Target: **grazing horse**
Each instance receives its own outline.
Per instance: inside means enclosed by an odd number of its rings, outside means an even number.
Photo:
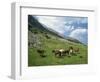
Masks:
[[[78,48],[74,50],[76,52],[74,53],[79,53],[79,48]]]
[[[59,52],[60,52],[60,56],[61,58],[64,54],[65,50],[64,49],[60,49]]]
[[[75,55],[77,55],[75,54],[79,52],[79,48],[78,48],[74,50],[74,49],[71,45],[71,48],[70,46],[68,50],[60,49],[56,49],[51,51],[56,55],[54,56],[59,56],[60,57],[68,55],[68,56]]]
[[[51,51],[56,54],[54,55],[57,56],[61,57],[67,55],[65,54],[69,52],[68,51],[63,49],[56,49]]]
[[[62,49],[58,51],[62,52],[61,53],[61,56],[64,56],[69,55],[70,51],[71,50],[66,50]]]
[[[59,49],[54,49],[56,50],[52,50],[52,51],[55,55],[56,56],[60,56],[61,53],[60,53]]]
[[[74,52],[72,45],[70,48],[69,46],[69,55],[73,54]]]
[[[67,55],[69,55],[69,50],[65,50],[64,53]]]

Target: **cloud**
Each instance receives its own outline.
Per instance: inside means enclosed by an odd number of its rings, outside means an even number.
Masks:
[[[69,36],[78,40],[86,44],[87,42],[87,29],[76,29],[72,31]]]
[[[42,24],[48,27],[49,28],[50,28],[62,34],[65,34],[63,33],[68,32],[74,29],[74,26],[69,25],[70,24],[72,23],[72,19],[71,21],[66,21],[66,17],[61,17],[47,16],[35,16],[36,19]],[[67,23],[68,25],[66,25]]]

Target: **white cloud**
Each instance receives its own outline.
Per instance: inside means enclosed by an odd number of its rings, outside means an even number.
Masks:
[[[72,23],[72,19],[71,21],[65,21],[65,18],[64,17],[60,17],[46,16],[36,16],[36,17],[40,23],[48,27],[49,28],[50,28],[62,34],[64,34],[66,32],[70,31],[74,29],[75,28],[69,25],[67,27],[66,23]]]
[[[75,38],[84,43],[87,43],[87,29],[76,29],[72,31],[69,36],[73,38]]]

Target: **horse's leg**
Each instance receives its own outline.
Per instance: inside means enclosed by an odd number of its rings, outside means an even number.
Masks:
[[[61,51],[61,57],[65,56],[64,55],[63,51],[62,53]]]
[[[70,50],[68,54],[69,56],[70,54]]]
[[[72,52],[70,50],[69,52],[69,56],[71,56]]]
[[[55,58],[57,55],[57,53],[55,53]]]
[[[62,52],[59,52],[59,56],[60,58],[62,54],[60,53]]]

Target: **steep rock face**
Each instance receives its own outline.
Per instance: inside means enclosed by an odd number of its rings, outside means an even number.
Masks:
[[[31,28],[39,28],[41,30],[45,30],[43,26],[31,15],[28,15],[28,24],[29,28],[27,29],[31,30]]]
[[[33,33],[30,31],[28,31],[28,46],[31,47],[40,48],[42,43],[41,42],[38,36]]]

